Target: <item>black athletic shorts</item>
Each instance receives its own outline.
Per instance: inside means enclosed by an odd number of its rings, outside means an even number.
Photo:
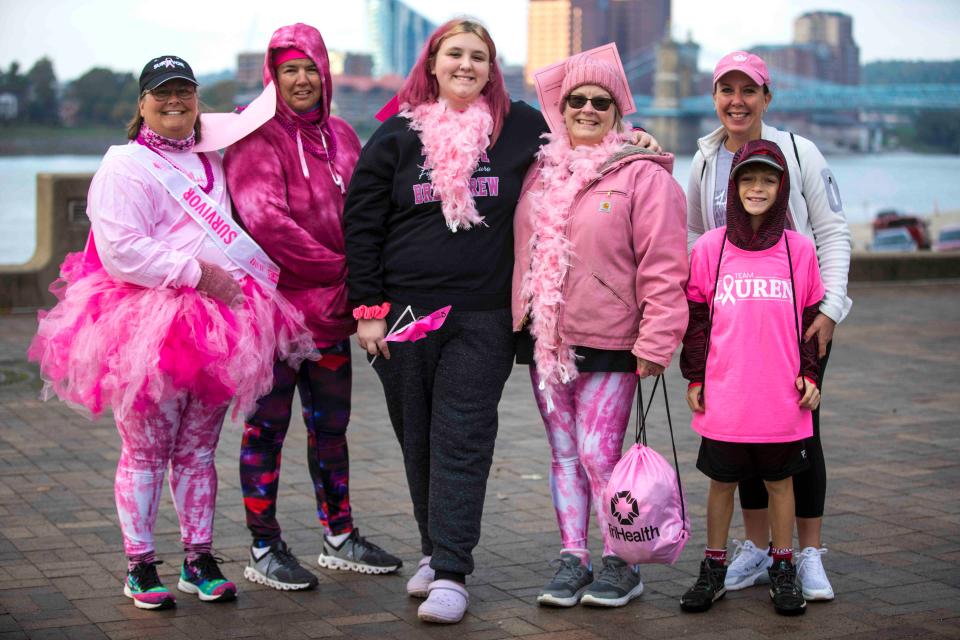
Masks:
[[[697,462],[697,468],[708,477],[719,482],[734,483],[754,477],[769,481],[778,481],[792,476],[807,469],[809,465],[804,447],[804,440],[780,443],[747,443],[719,441],[702,437]]]

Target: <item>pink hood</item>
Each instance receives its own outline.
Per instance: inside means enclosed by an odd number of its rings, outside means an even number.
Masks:
[[[305,52],[317,66],[322,78],[322,85],[320,103],[322,115],[318,124],[322,125],[328,119],[332,97],[332,79],[329,69],[328,54],[321,35],[314,27],[301,23],[282,27],[273,32],[265,58],[263,69],[263,83],[265,87],[271,80],[277,88],[277,114],[289,121],[299,120],[297,114],[285,103],[280,94],[272,60],[275,50],[293,47]]]
[[[582,190],[574,201],[567,228],[567,238],[572,245],[570,265],[563,283],[558,332],[564,344],[611,350],[630,350],[638,357],[667,366],[684,333],[688,317],[684,287],[688,274],[686,246],[686,207],[683,191],[671,175],[673,155],[655,154],[628,147],[609,160],[598,179]],[[515,259],[512,306],[514,331],[523,328],[530,303],[521,297],[521,284],[531,262],[531,243],[536,241],[536,222],[533,218],[533,199],[552,186],[541,183],[539,162],[529,169],[515,216]]]
[[[279,28],[273,35],[265,59],[263,75],[265,84],[275,80],[272,59],[273,51],[280,48],[295,47],[307,53],[318,66],[322,79],[319,120],[314,123],[302,119],[287,105],[278,92],[276,115],[253,133],[228,148],[224,160],[228,184],[237,215],[254,238],[281,268],[279,287],[282,293],[302,311],[318,345],[327,346],[347,338],[356,329],[346,299],[346,268],[342,221],[345,192],[360,152],[359,139],[346,121],[331,115],[332,85],[327,52],[320,33],[313,27],[299,23]],[[343,180],[343,189],[335,183],[335,175]],[[302,141],[303,153],[298,149],[297,133]]]

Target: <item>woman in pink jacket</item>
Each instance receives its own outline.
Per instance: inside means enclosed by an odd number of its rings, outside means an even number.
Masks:
[[[276,116],[228,149],[223,162],[237,214],[253,237],[281,267],[278,288],[302,313],[322,358],[293,367],[278,359],[273,369],[273,389],[259,401],[256,411],[246,419],[240,459],[240,474],[247,524],[253,538],[245,578],[282,590],[313,588],[318,579],[301,565],[284,542],[276,513],[282,447],[290,425],[293,395],[298,389],[308,436],[307,456],[323,538],[318,564],[322,567],[380,574],[398,570],[402,561],[365,539],[354,526],[349,498],[349,468],[346,432],[350,416],[352,374],[349,338],[357,327],[347,303],[345,250],[342,221],[345,193],[361,149],[357,135],[345,120],[331,115],[332,83],[327,52],[319,30],[301,23],[278,28],[271,37],[263,68],[263,84],[274,83],[277,93]]]
[[[685,199],[681,188],[671,176],[673,156],[626,145],[618,134],[621,127],[620,115],[629,90],[626,78],[612,65],[581,55],[568,60],[561,90],[565,132],[549,135],[527,177],[515,217],[515,264],[513,278],[513,324],[518,336],[517,362],[530,365],[534,392],[551,447],[551,487],[563,544],[556,574],[540,593],[538,603],[556,606],[573,606],[578,602],[600,606],[622,606],[643,592],[639,571],[611,553],[605,542],[602,566],[595,581],[586,540],[591,504],[601,509],[603,490],[619,457],[638,378],[663,373],[688,323],[684,287],[688,272],[685,244]]]

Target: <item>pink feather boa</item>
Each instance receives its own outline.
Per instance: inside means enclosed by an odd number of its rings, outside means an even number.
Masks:
[[[435,190],[440,193],[442,209],[447,225],[452,232],[483,224],[483,217],[479,215],[469,187],[469,180],[478,165],[481,154],[489,145],[494,122],[485,99],[481,98],[472,103],[465,111],[460,112],[452,108],[443,100],[419,105],[413,109],[405,108],[400,115],[410,119],[410,128],[418,133],[422,143],[426,160],[423,169],[428,172]]]
[[[567,235],[567,227],[577,195],[591,182],[599,178],[601,166],[623,147],[624,143],[617,133],[612,131],[597,145],[582,145],[571,149],[566,132],[545,135],[549,143],[543,146],[538,154],[541,165],[539,179],[540,191],[534,192],[531,213],[536,231],[531,240],[531,265],[521,281],[521,298],[529,301],[530,331],[535,341],[534,354],[541,390],[547,391],[549,404],[549,386],[564,384],[577,378],[574,346],[563,344],[559,334],[560,307],[563,302],[563,285],[574,249]]]

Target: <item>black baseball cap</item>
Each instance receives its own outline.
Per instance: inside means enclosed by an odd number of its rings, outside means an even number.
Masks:
[[[144,67],[140,75],[139,83],[140,93],[151,90],[172,79],[184,79],[195,85],[199,85],[189,64],[179,56],[167,55],[157,57],[149,61]]]

